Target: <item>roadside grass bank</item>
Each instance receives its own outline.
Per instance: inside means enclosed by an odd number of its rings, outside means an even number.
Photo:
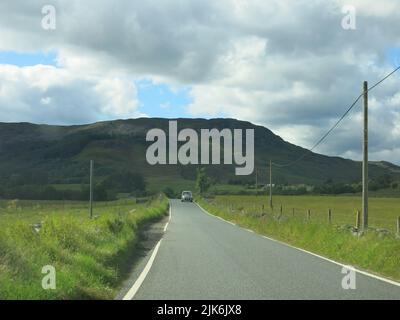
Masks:
[[[350,265],[400,282],[400,241],[393,232],[383,234],[372,230],[365,233],[361,236],[351,232],[351,225],[343,224],[340,219],[329,224],[324,213],[324,219],[311,216],[311,220],[307,220],[305,212],[298,213],[293,216],[292,212],[284,212],[279,218],[280,210],[275,209],[273,213],[267,206],[268,199],[256,199],[259,197],[233,196],[218,196],[213,199],[209,200],[201,198],[197,201],[204,209],[213,214],[238,225],[252,230],[258,233],[329,258],[347,265]],[[255,210],[262,202],[265,210]],[[352,218],[354,226],[354,214]],[[329,200],[329,198],[320,201]]]
[[[146,202],[140,203],[127,200],[96,204],[93,220],[88,217],[87,203],[79,202],[21,202],[16,204],[11,201],[1,203],[0,214],[0,299],[113,299],[118,292],[131,255],[134,251],[138,241],[138,230],[145,224],[161,218],[168,210],[168,199],[161,195]],[[49,265],[54,266],[56,275],[56,289],[42,289],[42,280],[47,274],[42,272],[42,268]]]

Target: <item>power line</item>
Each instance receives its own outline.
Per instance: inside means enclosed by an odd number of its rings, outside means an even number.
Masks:
[[[400,66],[399,66],[393,70],[393,71],[388,74],[383,78],[376,83],[367,90],[367,92],[371,91],[373,89],[388,78],[393,74],[400,69]]]
[[[281,165],[282,164],[277,164],[273,162],[272,164],[277,167],[287,167],[292,165],[300,161],[311,152],[326,139],[326,138],[340,123],[349,113],[357,103],[363,95],[363,93],[361,93],[354,101],[350,106],[345,112],[328,131],[309,149],[303,153],[300,157],[288,163]],[[368,92],[372,90],[400,69],[400,66],[397,67],[383,78],[370,87],[367,91]]]

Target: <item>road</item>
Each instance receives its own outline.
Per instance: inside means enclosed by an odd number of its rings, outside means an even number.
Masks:
[[[171,200],[171,218],[162,240],[147,262],[147,271],[140,276],[143,281],[131,298],[136,299],[312,299],[400,299],[400,287],[360,273],[356,273],[356,290],[342,288],[342,266],[278,242],[273,241],[221,220],[204,212],[195,203],[182,203],[177,200]]]

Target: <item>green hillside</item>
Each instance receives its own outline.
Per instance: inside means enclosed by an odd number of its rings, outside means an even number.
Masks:
[[[145,140],[146,133],[153,128],[159,128],[168,133],[168,119],[154,118],[140,118],[136,119],[101,122],[87,125],[65,126],[40,125],[25,123],[0,123],[0,181],[3,186],[29,184],[51,185],[66,184],[80,185],[88,183],[89,159],[94,159],[96,181],[100,181],[114,174],[128,172],[143,175],[152,190],[159,189],[174,182],[183,186],[190,186],[195,177],[196,165],[160,165],[152,166],[147,163],[145,157],[146,149],[151,143]],[[191,128],[195,130],[217,128],[244,129],[255,128],[255,165],[259,171],[259,183],[265,183],[267,175],[267,164],[269,160],[280,163],[290,162],[304,153],[305,149],[287,142],[266,128],[242,121],[231,119],[178,119],[178,129]],[[316,185],[328,181],[351,183],[361,181],[361,163],[337,157],[330,157],[310,152],[309,155],[292,167],[274,169],[275,183],[311,184]],[[207,172],[216,182],[225,184],[237,180],[241,182],[254,182],[254,176],[235,176],[234,165],[206,165]],[[387,162],[370,162],[370,178],[378,177],[384,174],[388,174],[398,179],[400,172],[399,167]]]

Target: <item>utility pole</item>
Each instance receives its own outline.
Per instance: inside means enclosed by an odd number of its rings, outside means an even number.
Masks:
[[[256,167],[255,174],[255,187],[256,197],[258,194],[258,171]]]
[[[270,186],[269,191],[270,191],[269,198],[269,204],[271,209],[273,208],[272,197],[272,162],[270,159],[269,166],[269,170],[270,168],[269,175],[269,188]]]
[[[93,162],[95,161],[91,160],[90,161],[90,195],[89,210],[90,218],[92,218],[93,200]]]
[[[362,176],[362,182],[363,186],[362,195],[362,200],[363,222],[363,228],[365,231],[368,227],[368,82],[364,80],[363,87],[363,93],[364,109],[363,114],[364,114],[363,137],[363,153]]]

